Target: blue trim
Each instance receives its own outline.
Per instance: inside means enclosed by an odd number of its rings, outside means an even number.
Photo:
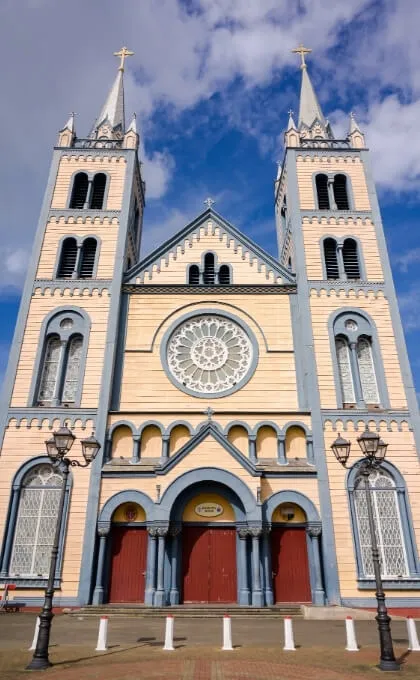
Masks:
[[[341,170],[337,172],[317,171],[312,174],[312,181],[315,209],[318,212],[322,215],[326,213],[333,212],[339,215],[342,212],[352,212],[355,208],[355,204],[351,177],[345,172]],[[320,209],[319,206],[318,196],[316,188],[316,175],[325,175],[329,181],[334,180],[335,176],[342,175],[346,177],[346,191],[349,209],[342,211],[336,208],[333,186],[328,191],[330,207],[326,210]],[[335,202],[332,205],[332,200]]]
[[[75,239],[78,248],[81,248],[85,240],[89,238],[96,240],[96,247],[94,265],[92,275],[89,279],[82,279],[77,277],[70,279],[73,281],[77,280],[79,283],[88,280],[96,279],[99,258],[102,242],[101,238],[96,234],[79,235],[74,233],[68,233],[60,238],[57,248],[56,259],[53,271],[53,279],[57,279],[60,281],[64,281],[68,280],[58,276],[58,272],[60,264],[63,243],[66,239],[71,238]],[[80,260],[79,262],[79,268],[80,266]]]
[[[293,503],[297,505],[305,512],[306,516],[307,522],[321,522],[321,519],[318,510],[312,501],[308,497],[301,493],[293,490],[283,490],[273,494],[267,499],[264,502],[262,507],[263,517],[265,522],[271,522],[273,513],[280,504],[287,503]]]
[[[420,607],[420,597],[386,597],[386,603],[388,608],[416,608]],[[355,597],[351,598],[342,598],[342,606],[346,607],[363,608],[363,607],[376,609],[377,603],[376,598],[372,597]]]
[[[125,357],[126,338],[127,334],[128,321],[129,297],[127,293],[121,292],[120,314],[119,321],[119,325],[114,372],[113,377],[113,384],[111,398],[110,409],[115,411],[120,409],[121,392],[123,381],[123,376]]]
[[[171,435],[173,429],[178,426],[182,426],[186,427],[189,431],[191,437],[195,432],[194,428],[188,421],[180,419],[181,420],[176,420],[172,422],[167,426],[165,430],[165,434]]]
[[[176,319],[166,331],[162,339],[160,347],[160,353],[161,361],[167,377],[176,388],[191,396],[201,399],[215,399],[225,397],[238,391],[250,381],[254,374],[258,364],[259,354],[259,346],[254,334],[246,323],[239,318],[224,310],[206,307],[196,311],[187,313]],[[253,347],[253,352],[251,364],[246,374],[240,381],[230,388],[221,392],[214,394],[197,392],[180,383],[172,374],[168,365],[167,358],[167,345],[172,335],[179,326],[189,319],[195,317],[205,315],[217,315],[228,319],[240,326],[247,336]]]
[[[308,399],[307,378],[303,364],[300,360],[302,353],[302,342],[301,321],[299,309],[299,301],[297,296],[289,295],[291,316],[294,357],[298,405],[299,409],[307,409],[309,403]]]
[[[143,508],[146,514],[146,521],[148,522],[153,521],[155,512],[155,505],[148,495],[138,490],[131,489],[129,490],[125,490],[117,493],[107,500],[98,514],[98,526],[101,528],[109,528],[111,524],[112,516],[115,511],[121,504],[129,502],[139,505]],[[136,526],[140,525],[136,522]]]
[[[230,422],[225,426],[224,433],[226,437],[228,437],[229,431],[234,427],[241,427],[245,429],[248,435],[251,435],[253,431],[251,427],[244,421],[239,420],[235,420]]]
[[[178,495],[174,501],[170,511],[170,520],[174,522],[182,522],[187,525],[205,527],[235,526],[235,522],[246,522],[246,511],[241,498],[237,493],[225,484],[219,482],[209,481],[202,481],[191,484],[191,487],[185,487]],[[182,518],[187,503],[201,493],[212,493],[220,495],[226,499],[233,508],[235,515],[235,521],[219,522],[184,522]]]
[[[322,265],[323,277],[324,281],[335,281],[337,285],[341,280],[357,286],[359,281],[366,281],[367,279],[366,271],[363,254],[362,242],[358,236],[351,234],[343,236],[337,236],[333,234],[325,234],[319,239],[320,253],[320,257]],[[351,239],[355,241],[357,245],[357,256],[360,275],[358,279],[349,279],[345,276],[340,276],[340,279],[328,279],[326,269],[324,243],[326,239],[333,239],[336,243],[336,247],[339,246],[343,247],[344,243],[347,239]],[[338,248],[337,250],[337,260],[339,268],[341,268],[339,259]],[[343,261],[342,263],[343,267],[344,267]]]
[[[104,191],[103,204],[102,204],[103,210],[106,210],[111,179],[110,174],[104,170],[102,168],[94,171],[88,171],[81,168],[74,171],[69,181],[69,189],[66,204],[66,210],[71,210],[77,216],[79,212],[84,214],[85,208],[80,209],[70,208],[70,204],[72,196],[75,177],[80,173],[87,175],[88,179],[88,189],[85,202],[91,202],[93,181],[96,174],[103,174],[106,178],[106,182]],[[87,210],[92,210],[88,205]],[[101,211],[102,209],[95,209]]]

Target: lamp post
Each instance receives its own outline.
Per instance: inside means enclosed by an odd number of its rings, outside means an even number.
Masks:
[[[379,668],[384,671],[396,671],[401,669],[394,655],[393,644],[390,625],[391,620],[386,607],[381,573],[380,562],[372,503],[371,490],[369,479],[371,472],[380,468],[385,458],[388,445],[380,439],[379,435],[366,429],[357,440],[360,448],[365,457],[360,466],[360,473],[363,478],[363,485],[365,490],[371,545],[372,558],[376,588],[377,612],[376,618],[380,642],[380,655]],[[338,462],[346,469],[352,443],[342,438],[340,434],[331,447]]]
[[[38,637],[36,647],[31,661],[26,670],[42,670],[52,665],[49,659],[49,644],[52,620],[54,615],[52,611],[57,560],[58,555],[64,505],[70,466],[86,467],[94,460],[101,446],[92,433],[90,437],[81,440],[82,452],[85,462],[81,464],[78,460],[68,458],[67,456],[76,438],[74,434],[64,425],[54,432],[52,438],[45,442],[48,454],[53,466],[62,473],[62,484],[57,514],[57,520],[51,556],[47,586],[45,592],[44,603],[39,617],[40,621]]]

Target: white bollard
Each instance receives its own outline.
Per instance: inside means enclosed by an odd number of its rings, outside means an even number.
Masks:
[[[415,621],[412,617],[407,617],[407,627],[409,643],[408,649],[411,651],[420,651],[420,645],[417,633]]]
[[[224,615],[223,620],[223,644],[222,651],[233,651],[232,640],[231,617],[227,615]]]
[[[163,649],[167,651],[174,651],[173,641],[174,627],[174,617],[171,615],[166,616],[165,636],[165,640]]]
[[[345,623],[346,625],[346,651],[359,651],[356,638],[354,622],[352,617],[346,617]]]
[[[38,617],[37,616],[36,621],[34,635],[32,643],[28,651],[32,651],[36,649],[36,647],[38,639],[40,622],[40,618]]]
[[[295,651],[294,637],[293,632],[292,621],[291,617],[285,617],[284,620],[284,648],[283,646],[284,651]]]
[[[95,651],[107,651],[107,639],[108,621],[108,617],[101,617],[100,619],[97,646]]]

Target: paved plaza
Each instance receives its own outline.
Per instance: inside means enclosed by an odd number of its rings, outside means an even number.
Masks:
[[[356,653],[345,652],[344,621],[293,621],[297,651],[283,652],[283,620],[254,619],[232,619],[234,652],[221,652],[222,619],[175,619],[175,652],[163,652],[164,619],[109,618],[108,652],[95,653],[99,619],[70,617],[62,615],[54,618],[51,652],[51,659],[55,665],[42,676],[56,680],[132,680],[137,679],[178,680],[318,680],[359,680],[378,677],[376,666],[378,657],[376,623],[371,621],[356,621],[356,631],[361,650]],[[29,674],[23,670],[30,657],[28,650],[33,635],[35,614],[0,614],[0,680],[20,680]],[[420,676],[420,653],[409,654],[405,621],[394,621],[393,628],[396,652],[403,662],[403,674],[387,673],[386,678],[403,677],[413,680]]]

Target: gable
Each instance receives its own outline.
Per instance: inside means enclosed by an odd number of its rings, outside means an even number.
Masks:
[[[201,267],[205,251],[214,253],[217,267],[224,264],[231,266],[233,284],[277,285],[295,283],[295,277],[274,258],[211,209],[210,208],[135,266],[126,274],[125,283],[140,284],[183,285],[187,283],[189,265],[195,264]]]

